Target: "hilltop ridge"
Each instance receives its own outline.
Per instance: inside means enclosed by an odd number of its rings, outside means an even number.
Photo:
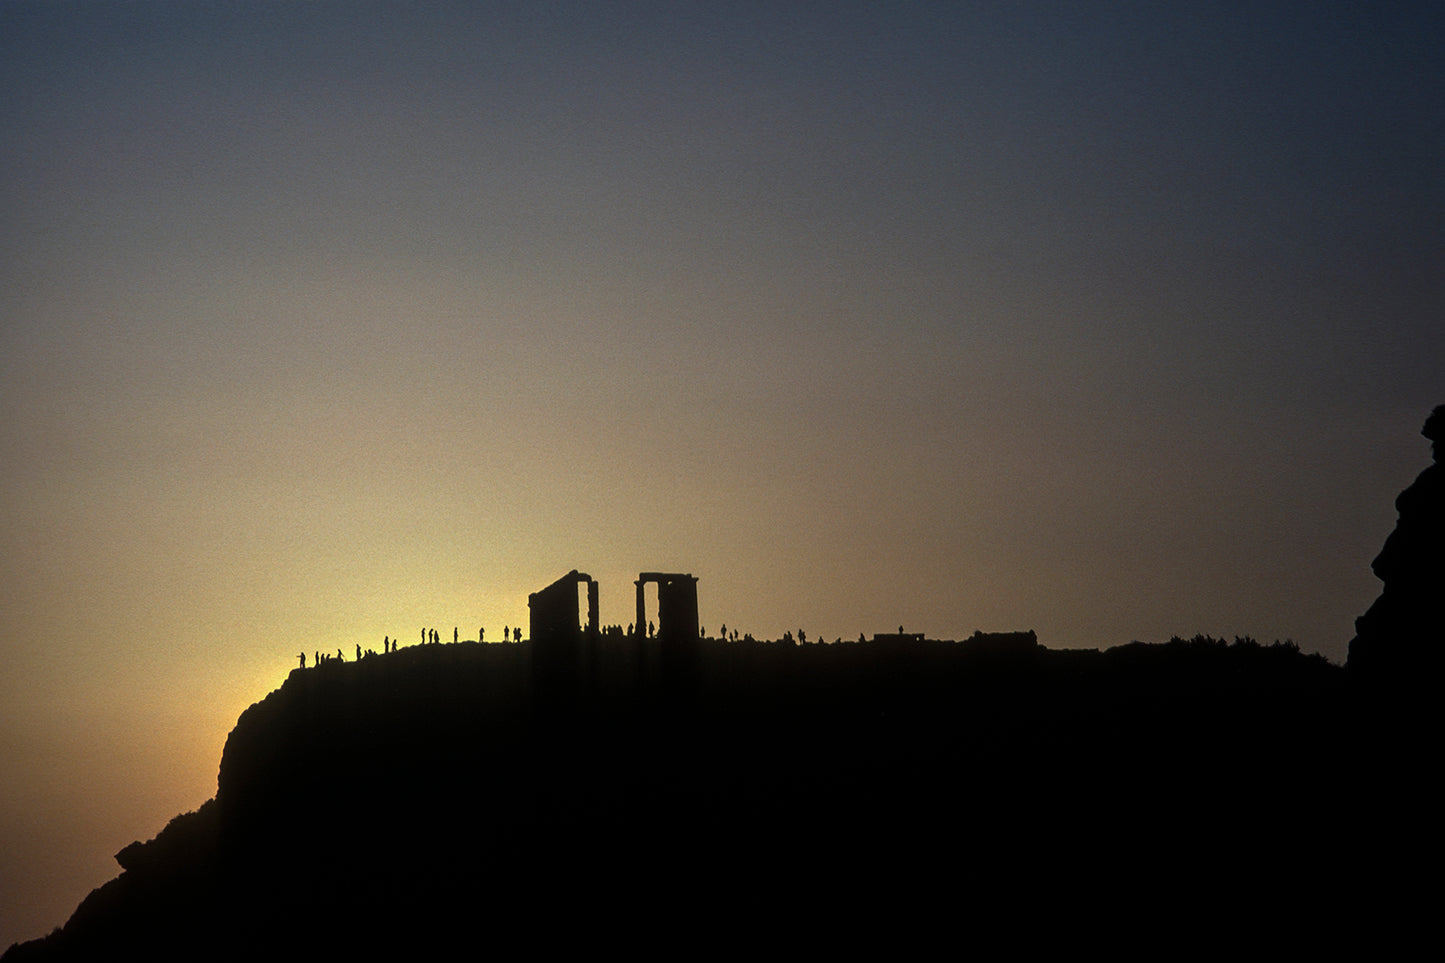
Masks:
[[[732,941],[856,949],[870,939],[887,952],[967,938],[983,948],[1071,948],[1101,920],[1124,919],[1130,944],[1289,947],[1360,945],[1387,957],[1433,917],[1433,890],[1418,885],[1418,868],[1438,858],[1435,693],[1441,655],[1442,406],[1425,423],[1436,460],[1398,500],[1399,522],[1373,567],[1386,587],[1359,623],[1345,668],[1292,646],[1200,637],[1094,651],[1049,651],[1028,631],[937,642],[902,633],[833,645],[700,639],[695,576],[644,572],[637,581],[637,634],[597,628],[597,583],[575,569],[529,598],[534,638],[525,643],[426,645],[293,670],[281,687],[243,712],[223,749],[216,798],[116,854],[122,875],[89,894],[62,929],[6,951],[4,962],[132,958],[179,960],[318,955],[387,960],[401,954],[626,950],[632,955],[678,955]],[[644,635],[643,585],[655,583],[660,626]],[[580,624],[579,586],[587,586],[587,625]]]
[[[87,958],[129,947],[152,958],[252,956],[278,945],[367,956],[388,948],[435,947],[484,925],[497,946],[538,938],[556,917],[589,931],[647,905],[651,916],[677,926],[782,889],[793,904],[821,912],[848,893],[881,907],[902,897],[879,881],[924,880],[928,867],[948,866],[947,893],[981,923],[1010,908],[1045,866],[1052,887],[1148,900],[1162,881],[1175,897],[1198,898],[1220,887],[1303,905],[1341,881],[1343,849],[1327,840],[1338,811],[1319,800],[1348,798],[1360,744],[1343,669],[1287,646],[1200,638],[1095,651],[1057,651],[981,635],[965,642],[893,641],[823,645],[697,641],[685,676],[650,675],[614,651],[626,683],[570,687],[564,702],[540,689],[532,643],[430,645],[292,672],[281,687],[243,712],[225,745],[215,799],[116,855],[124,873],[89,896],[61,931],[8,952],[10,960]],[[1275,853],[1262,875],[1258,851]]]

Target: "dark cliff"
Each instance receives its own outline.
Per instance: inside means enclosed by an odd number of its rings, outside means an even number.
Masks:
[[[1445,444],[1445,405],[1433,410],[1421,433],[1432,442],[1433,462],[1397,498],[1398,523],[1372,564],[1373,573],[1384,583],[1382,593],[1366,613],[1356,620],[1356,637],[1351,641],[1347,664],[1354,672],[1371,681],[1396,685],[1425,680],[1432,686],[1445,658],[1445,465],[1441,461]]]
[[[1344,671],[1287,646],[1200,639],[1091,652],[1062,652],[975,641],[813,645],[701,642],[673,673],[649,673],[632,652],[600,652],[592,669],[567,685],[565,700],[537,688],[530,645],[435,645],[293,672],[281,688],[243,713],[225,747],[216,799],[118,854],[124,873],[88,897],[62,931],[7,953],[11,959],[224,958],[323,953],[376,958],[482,940],[488,949],[583,948],[626,935],[633,950],[680,951],[701,931],[745,935],[763,924],[850,933],[965,925],[983,930],[1022,924],[1043,892],[1090,916],[1116,900],[1150,910],[1151,928],[1228,893],[1235,903],[1300,914],[1330,905],[1359,873],[1380,873],[1379,857],[1339,824],[1375,825],[1384,799],[1394,799],[1387,771],[1362,792],[1371,729],[1355,716]]]
[[[1346,670],[1285,645],[1201,638],[1096,651],[1047,651],[1030,632],[980,636],[956,644],[900,635],[838,645],[640,639],[576,632],[576,571],[561,583],[566,646],[438,644],[293,671],[283,686],[243,713],[225,746],[215,799],[116,854],[123,873],[88,896],[61,930],[7,951],[3,960],[333,958],[617,951],[674,956],[718,949],[936,951],[940,943],[1013,953],[1103,944],[1157,954],[1187,946],[1297,954],[1315,948],[1399,956],[1434,918],[1433,891],[1417,880],[1439,858],[1436,697],[1442,633],[1445,406],[1425,424],[1437,460],[1398,498],[1399,524],[1373,565],[1385,591],[1358,623]]]

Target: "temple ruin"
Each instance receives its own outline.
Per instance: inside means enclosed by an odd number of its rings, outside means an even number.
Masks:
[[[598,630],[598,582],[574,569],[547,587],[528,596],[534,679],[541,695],[564,701],[585,692],[605,690],[617,692],[657,686],[683,693],[695,670],[700,630],[695,576],[683,573],[642,572],[635,582],[637,620],[631,635]],[[645,585],[657,585],[657,609],[655,633],[647,631]],[[587,619],[581,622],[578,585],[587,585]]]
[[[582,631],[577,585],[585,583],[587,587],[588,609],[585,630],[590,634],[598,631],[598,583],[589,576],[574,569],[545,588],[529,595],[530,625],[530,637],[535,643],[540,640],[551,642],[580,639]]]
[[[636,629],[640,634],[646,625],[645,606],[645,585],[652,582],[657,585],[658,604],[657,637],[661,640],[677,642],[697,639],[699,635],[699,618],[696,586],[697,578],[689,574],[643,572],[636,581]]]

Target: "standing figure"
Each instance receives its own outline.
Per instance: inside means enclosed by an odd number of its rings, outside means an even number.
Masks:
[[[306,667],[306,656],[304,652],[299,654],[300,668],[303,669]]]

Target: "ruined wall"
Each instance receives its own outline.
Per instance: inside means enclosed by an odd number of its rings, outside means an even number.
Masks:
[[[529,596],[529,621],[535,678],[541,686],[559,690],[577,684],[586,659],[588,642],[596,638],[598,631],[598,586],[591,577],[574,569],[547,587]],[[580,582],[588,585],[588,610],[585,631],[581,624],[577,588]]]
[[[643,572],[635,582],[637,595],[637,626],[640,633],[645,633],[645,584],[654,583],[658,586],[658,604],[657,637],[664,643],[692,642],[700,635],[696,585],[697,578],[687,573],[669,573]]]

